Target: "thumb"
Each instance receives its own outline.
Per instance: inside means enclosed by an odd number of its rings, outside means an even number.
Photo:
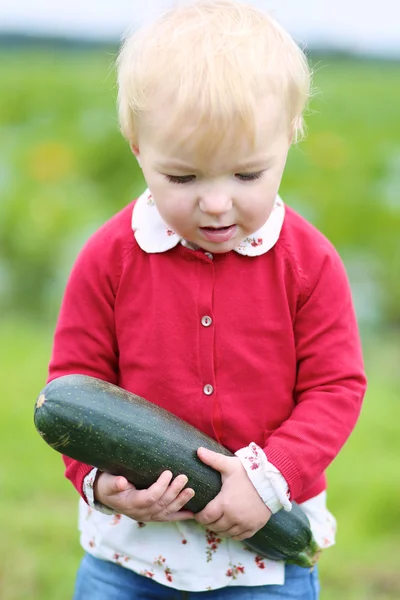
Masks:
[[[128,482],[125,477],[121,476],[116,476],[114,482],[114,489],[116,493],[123,491],[129,486]]]
[[[116,477],[115,486],[115,491],[118,495],[119,492],[126,492],[129,490],[136,490],[136,487],[129,481],[124,477],[120,475]]]
[[[135,489],[135,488],[125,477],[121,476],[117,476],[115,477],[114,477],[111,485],[112,485],[111,493],[113,494],[117,494],[126,491],[130,489]]]
[[[215,452],[203,447],[199,447],[197,452],[198,456],[202,462],[213,468],[218,471],[222,474],[230,471],[230,465],[231,457],[226,456],[222,454]]]

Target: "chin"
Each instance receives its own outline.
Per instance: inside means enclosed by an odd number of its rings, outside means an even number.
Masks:
[[[220,254],[227,253],[233,250],[237,247],[238,243],[237,242],[233,243],[230,241],[229,243],[223,244],[217,244],[213,247],[210,246],[209,248],[203,248],[204,250],[213,254]]]
[[[217,249],[205,249],[206,251],[211,253],[214,254],[222,254],[227,253],[233,250],[233,248],[221,249],[223,248],[219,248]]]

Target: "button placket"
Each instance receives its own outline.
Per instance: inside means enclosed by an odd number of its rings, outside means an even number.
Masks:
[[[202,281],[199,290],[198,302],[199,346],[199,363],[202,386],[201,392],[204,399],[213,395],[216,391],[215,385],[214,352],[214,338],[215,334],[213,310],[214,278],[215,264],[211,261],[207,261],[202,263]],[[212,420],[213,411],[207,401],[204,407],[206,421]]]

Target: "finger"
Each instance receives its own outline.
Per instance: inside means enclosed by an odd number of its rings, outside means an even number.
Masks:
[[[120,476],[115,476],[105,472],[100,472],[97,477],[94,484],[94,493],[96,500],[101,501],[121,493],[127,490],[135,489],[133,485],[127,481],[126,477]]]
[[[129,482],[125,477],[121,476],[116,476],[114,482],[114,493],[119,493],[130,490],[135,489],[136,489],[134,485]]]
[[[226,528],[222,530],[219,530],[218,533],[221,537],[227,537],[232,538],[235,536],[241,535],[244,532],[243,527],[237,524],[234,525]],[[215,530],[213,525],[211,529]]]
[[[223,515],[224,516],[220,519],[214,522],[208,523],[207,527],[216,533],[224,537],[228,537],[227,532],[231,530],[234,525],[231,521],[230,521]]]
[[[188,478],[184,475],[179,475],[169,486],[163,495],[155,502],[154,506],[153,515],[163,510],[168,508],[170,504],[177,500],[188,481]],[[169,512],[175,512],[175,510],[179,510],[192,496],[187,494],[183,496],[186,498],[180,506],[173,511]],[[192,491],[194,496],[193,489]]]
[[[164,484],[169,485],[173,477],[173,475],[171,471],[170,470],[167,470],[163,471],[154,485],[161,482]]]
[[[148,489],[138,492],[138,504],[145,508],[146,507],[150,507],[154,504],[163,496],[167,489],[173,476],[171,471],[164,471],[155,483],[151,485]]]
[[[210,524],[218,521],[222,518],[223,514],[223,510],[218,500],[218,494],[203,510],[195,515],[196,521],[203,525],[210,525]]]
[[[158,500],[157,504],[162,508],[166,507],[176,500],[188,482],[188,479],[186,475],[181,474],[176,477],[170,484],[165,492],[162,497]]]
[[[188,520],[193,519],[193,515],[194,516],[192,512],[182,510],[177,512],[169,514],[164,520],[169,522],[172,521],[177,521]]]
[[[232,539],[236,541],[242,541],[251,537],[254,535],[254,531],[247,530],[242,533],[238,534],[239,535],[232,536]]]
[[[166,506],[160,511],[152,515],[152,521],[160,521],[171,520],[171,515],[177,514],[190,499],[194,497],[195,493],[192,489],[189,488],[182,491],[171,503]],[[190,511],[181,511],[186,513],[190,513],[190,517],[184,517],[187,518],[193,518],[193,513]]]
[[[199,447],[197,451],[198,456],[202,462],[213,468],[223,474],[231,472],[232,468],[232,458],[216,452],[210,450],[203,447]]]

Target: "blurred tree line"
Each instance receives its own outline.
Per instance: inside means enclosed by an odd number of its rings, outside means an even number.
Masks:
[[[77,51],[17,48],[10,52],[0,51],[0,74],[3,92],[0,97],[0,309],[2,314],[17,311],[36,318],[54,320],[68,273],[79,250],[91,233],[144,189],[144,182],[127,144],[118,131],[114,64],[116,48]],[[398,111],[400,104],[399,63],[328,56],[313,56],[316,91],[307,115],[309,131],[305,140],[291,150],[281,189],[283,199],[319,228],[337,247],[346,265],[352,285],[358,314],[363,323],[381,326],[400,326],[400,122]]]

